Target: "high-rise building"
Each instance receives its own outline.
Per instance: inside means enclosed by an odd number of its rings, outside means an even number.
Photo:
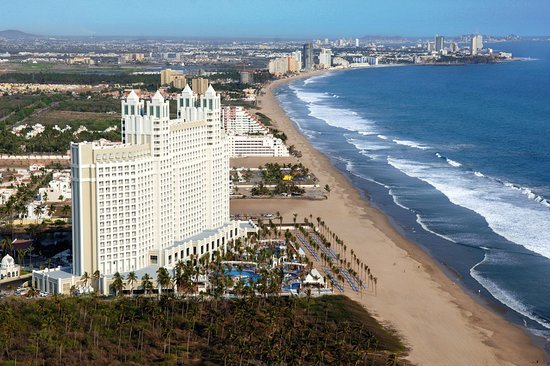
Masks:
[[[332,66],[332,53],[330,49],[328,49],[322,48],[319,55],[319,67],[324,68],[328,68]]]
[[[430,41],[426,42],[426,47],[428,52],[433,52],[435,49],[435,44],[432,42],[428,42]]]
[[[240,74],[240,82],[243,84],[253,84],[254,82],[254,75],[253,71],[241,71]]]
[[[280,76],[284,75],[288,73],[295,73],[300,71],[299,65],[296,59],[292,56],[288,56],[284,57],[280,57],[275,59],[270,60],[268,66],[268,71],[272,74],[276,76]]]
[[[450,51],[453,53],[455,53],[459,51],[459,48],[457,42],[453,41],[450,44]]]
[[[483,39],[482,35],[473,35],[471,39],[471,54],[474,55],[478,54],[479,51],[483,49]]]
[[[161,85],[166,86],[166,85],[175,86],[174,83],[176,79],[182,80],[181,79],[185,80],[185,75],[180,71],[169,69],[164,69],[160,71],[161,81]],[[185,81],[182,83],[185,84]]]
[[[438,52],[442,51],[445,47],[444,42],[444,37],[439,35],[435,37],[435,51]]]
[[[302,69],[306,70],[310,70],[313,69],[314,62],[313,61],[313,44],[310,42],[303,45],[302,60]]]
[[[158,91],[151,101],[144,102],[132,91],[122,103],[122,117],[121,122],[122,144],[103,141],[76,143],[71,144],[71,166],[73,197],[73,259],[72,274],[60,269],[33,272],[33,285],[40,290],[56,293],[69,293],[71,286],[84,286],[79,279],[84,273],[93,274],[98,270],[102,277],[96,290],[107,294],[113,273],[135,271],[154,275],[159,266],[173,268],[178,261],[196,260],[204,255],[211,259],[215,251],[224,251],[229,240],[246,235],[247,230],[254,229],[250,224],[229,220],[229,151],[222,121],[220,98],[211,86],[200,97],[187,86],[177,98],[177,119],[170,119],[169,104]]]
[[[209,80],[205,78],[199,77],[197,78],[193,78],[192,81],[191,87],[194,92],[199,95],[203,95],[207,90],[209,86]]]
[[[355,47],[359,47],[360,46],[360,42],[358,38],[356,38],[355,41]]]
[[[298,50],[293,52],[292,51],[291,55],[296,61],[299,68],[300,70],[302,67],[302,52]]]
[[[172,83],[171,85],[175,88],[180,89],[184,89],[187,85],[187,80],[184,75],[179,75],[174,78]]]

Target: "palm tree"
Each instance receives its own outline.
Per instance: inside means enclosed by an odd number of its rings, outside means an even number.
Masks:
[[[147,273],[140,279],[142,280],[141,285],[143,289],[145,294],[149,294],[152,292],[153,288],[153,284],[151,280],[151,278]]]
[[[7,237],[3,239],[2,239],[0,243],[1,246],[3,251],[4,255],[10,252],[11,252],[12,248],[13,248],[12,243]]]
[[[29,256],[29,267],[32,272],[33,267],[32,266],[32,258],[31,253],[33,252],[34,248],[31,244],[26,250],[26,254],[30,255]]]
[[[33,209],[33,213],[36,217],[36,221],[38,222],[43,213],[43,207],[42,205],[38,205]]]
[[[280,212],[278,210],[276,213],[277,217],[279,220],[279,236],[282,230],[282,225],[283,217],[282,217]]]
[[[127,279],[127,283],[130,287],[131,295],[133,295],[134,282],[135,283],[136,283],[138,279],[134,271],[131,271],[128,275],[126,281]]]
[[[160,267],[157,271],[157,283],[159,290],[159,298],[162,293],[163,288],[164,288],[168,287],[171,283],[171,279],[170,275],[165,267]],[[204,256],[200,258],[204,258]]]
[[[112,285],[115,290],[117,296],[121,294],[123,289],[124,289],[124,281],[123,283],[124,277],[118,272],[116,272],[113,276],[113,281]]]
[[[47,210],[48,216],[53,217],[54,214],[56,210],[55,206],[52,203],[48,208],[48,212]]]
[[[89,272],[84,272],[84,273],[81,277],[81,281],[84,282],[84,286],[86,287],[88,282],[90,281],[90,277],[88,273]],[[48,263],[48,268],[50,267]]]
[[[94,271],[94,272],[92,276],[93,281],[95,285],[95,290],[98,291],[99,291],[99,287],[100,271],[98,270]]]
[[[69,215],[70,210],[71,212],[71,207],[68,205],[64,205],[62,208],[62,213],[63,217],[67,218]]]
[[[17,249],[18,264],[22,267],[24,267],[24,265],[23,260],[26,253],[26,250],[24,249]]]
[[[28,291],[27,296],[31,297],[32,298],[36,297],[38,295],[38,291],[32,286],[31,286]]]

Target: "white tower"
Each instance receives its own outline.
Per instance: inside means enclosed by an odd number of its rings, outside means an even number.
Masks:
[[[122,100],[121,126],[122,142],[126,144],[126,118],[124,117],[131,116],[137,117],[137,116],[144,116],[144,101],[140,100],[136,93],[132,90],[129,94],[125,100]],[[135,118],[131,119],[135,122]]]

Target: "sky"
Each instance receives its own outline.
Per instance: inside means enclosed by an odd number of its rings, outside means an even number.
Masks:
[[[320,0],[135,0],[131,1],[111,0],[26,0],[22,1],[2,1],[0,7],[0,29],[14,29],[41,35],[110,36],[168,36],[191,37],[288,38],[302,39],[315,38],[361,37],[366,35],[403,36],[431,36],[435,34],[450,36],[474,33],[501,35],[515,34],[524,35],[550,35],[550,0]]]

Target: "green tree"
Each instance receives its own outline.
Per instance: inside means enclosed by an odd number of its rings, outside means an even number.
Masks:
[[[84,284],[84,286],[88,286],[87,285],[91,278],[90,277],[88,273],[89,272],[83,272],[85,273],[81,276],[81,280]],[[49,263],[48,265],[48,269],[50,267]]]
[[[168,287],[171,283],[171,279],[170,275],[168,271],[165,267],[160,267],[157,271],[157,283],[159,290],[159,297],[162,293],[163,289]]]
[[[112,285],[115,290],[115,294],[118,296],[121,295],[124,288],[124,277],[118,272],[116,272],[113,276],[113,280]]]
[[[141,279],[141,286],[145,294],[151,294],[153,290],[153,284],[150,276],[146,273]]]
[[[134,284],[138,281],[137,277],[134,271],[131,271],[128,275],[126,280],[128,285],[130,286],[131,295],[133,295]]]

